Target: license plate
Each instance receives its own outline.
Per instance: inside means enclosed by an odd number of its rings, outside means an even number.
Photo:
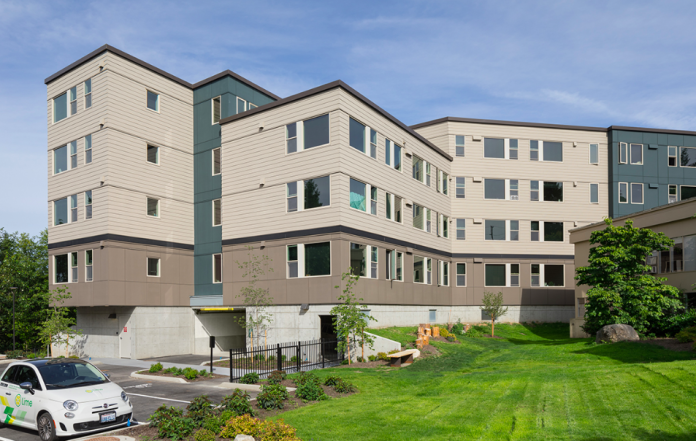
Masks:
[[[100,414],[100,422],[103,423],[112,422],[116,420],[116,413],[114,412],[109,412],[111,413],[106,413]]]

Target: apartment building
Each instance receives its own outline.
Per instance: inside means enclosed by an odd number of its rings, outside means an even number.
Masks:
[[[185,353],[206,353],[209,334],[217,336],[218,352],[244,345],[250,335],[237,323],[246,313],[239,291],[250,282],[240,264],[268,256],[268,267],[256,286],[267,288],[273,299],[273,326],[262,336],[265,344],[335,336],[330,312],[340,296],[341,275],[350,268],[361,277],[355,290],[379,326],[410,325],[421,322],[476,321],[484,319],[479,308],[484,291],[503,292],[510,321],[566,321],[574,316],[574,254],[568,231],[607,217],[614,206],[612,165],[622,141],[607,128],[448,118],[409,127],[340,80],[283,99],[229,70],[192,84],[107,45],[47,78],[50,288],[67,287],[73,297],[66,304],[77,307],[77,325],[85,334],[73,350],[88,355],[138,358]],[[668,139],[683,148],[689,145],[685,135],[680,141]]]

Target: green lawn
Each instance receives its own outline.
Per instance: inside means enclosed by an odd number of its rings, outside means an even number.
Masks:
[[[696,354],[670,351],[657,346],[634,343],[595,345],[589,340],[568,339],[568,324],[551,324],[532,327],[520,325],[496,325],[496,333],[505,339],[471,338],[462,337],[461,345],[434,343],[443,354],[439,357],[418,361],[409,367],[398,369],[328,369],[316,372],[321,378],[331,373],[346,377],[360,388],[360,394],[319,403],[282,414],[285,421],[298,429],[298,435],[306,440],[513,440],[556,439],[589,440],[695,440],[696,433]],[[391,328],[372,332],[404,342],[416,339],[407,335],[416,328]]]

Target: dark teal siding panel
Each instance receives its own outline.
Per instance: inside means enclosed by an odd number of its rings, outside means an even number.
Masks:
[[[645,144],[657,144],[658,142],[658,137],[656,133],[643,133],[643,141],[641,141]]]

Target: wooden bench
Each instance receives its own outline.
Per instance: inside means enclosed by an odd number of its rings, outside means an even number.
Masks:
[[[406,366],[412,364],[414,360],[414,354],[418,352],[415,348],[410,350],[407,350],[392,354],[389,354],[390,359],[391,357],[390,366],[393,367],[397,367]]]

